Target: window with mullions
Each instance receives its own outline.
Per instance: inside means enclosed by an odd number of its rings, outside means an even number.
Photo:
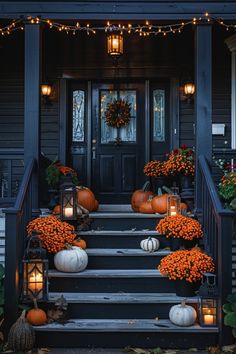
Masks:
[[[82,90],[76,90],[74,91],[73,92],[73,113],[72,134],[72,141],[75,142],[84,142],[84,138],[85,134],[84,130],[85,122],[85,92]]]
[[[156,142],[161,142],[165,141],[165,91],[161,89],[157,89],[153,91],[153,141]]]

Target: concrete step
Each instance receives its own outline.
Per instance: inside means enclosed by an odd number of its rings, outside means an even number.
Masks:
[[[94,249],[86,249],[87,253],[89,257],[88,265],[87,269],[110,269],[111,267],[114,269],[155,269],[159,264],[162,258],[170,253],[170,249],[160,249],[154,252],[148,252],[141,249],[106,249],[96,248]]]
[[[175,292],[175,283],[167,278],[162,276],[158,270],[154,269],[87,269],[79,273],[65,273],[54,270],[49,270],[49,290],[53,292],[89,292],[93,293],[98,292],[132,292],[130,293],[142,292],[144,288],[149,292]]]
[[[163,235],[158,234],[155,230],[138,230],[135,229],[131,230],[121,230],[117,231],[107,230],[94,230],[83,232],[79,232],[79,237],[85,239],[89,248],[102,248],[106,249],[129,248],[140,248],[140,242],[144,239],[150,236],[158,239],[160,243],[160,248],[165,248],[170,246],[169,240]]]
[[[163,348],[183,348],[196,347],[204,348],[210,345],[214,347],[217,343],[218,328],[212,327],[200,327],[197,323],[190,327],[181,327],[174,325],[167,319],[145,319],[128,318],[124,319],[71,319],[63,324],[53,323],[35,327],[36,335],[36,346],[40,346],[41,343],[49,347],[54,347],[56,342],[58,347],[69,347],[78,346],[79,343],[80,348],[86,347],[121,348],[128,346],[152,348],[160,347]]]
[[[100,319],[101,317],[108,319],[113,319],[138,318],[152,319],[157,317],[161,319],[167,318],[171,307],[173,305],[181,302],[182,298],[177,296],[173,293],[157,294],[153,293],[104,293],[63,293],[63,295],[66,299],[68,303],[68,309],[67,318],[93,318]],[[49,293],[49,301],[54,302],[62,295],[60,292]],[[189,299],[186,301],[197,309],[198,300],[197,296]]]

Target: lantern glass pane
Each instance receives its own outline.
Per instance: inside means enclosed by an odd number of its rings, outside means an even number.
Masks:
[[[156,142],[160,142],[165,141],[165,91],[160,89],[157,89],[153,91],[153,140]]]
[[[38,260],[29,261],[31,260],[27,260],[23,262],[24,264],[24,295],[26,298],[30,298],[35,297],[33,298],[41,299],[43,298],[44,286],[44,273],[45,269],[44,266],[45,262],[37,261]]]
[[[201,298],[201,305],[200,309],[201,313],[201,317],[200,321],[202,326],[216,326],[217,324],[217,303],[216,299],[210,298]]]

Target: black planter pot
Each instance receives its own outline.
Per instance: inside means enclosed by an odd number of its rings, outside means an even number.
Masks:
[[[151,177],[150,183],[151,185],[151,189],[154,194],[157,194],[158,192],[158,188],[160,188],[164,186],[165,185],[167,185],[167,181],[165,177],[161,176],[157,177]]]
[[[191,283],[187,281],[184,279],[177,279],[179,280],[175,280],[175,287],[176,295],[182,297],[191,297],[196,296],[196,292],[198,289],[200,285],[200,282],[195,283]]]
[[[171,251],[175,251],[180,249],[182,245],[182,239],[178,238],[171,237],[169,240],[169,244],[170,248]]]

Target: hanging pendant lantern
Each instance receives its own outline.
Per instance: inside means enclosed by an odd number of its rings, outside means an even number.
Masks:
[[[123,55],[123,36],[120,34],[112,34],[107,37],[107,51],[110,56],[119,57],[122,53]]]

